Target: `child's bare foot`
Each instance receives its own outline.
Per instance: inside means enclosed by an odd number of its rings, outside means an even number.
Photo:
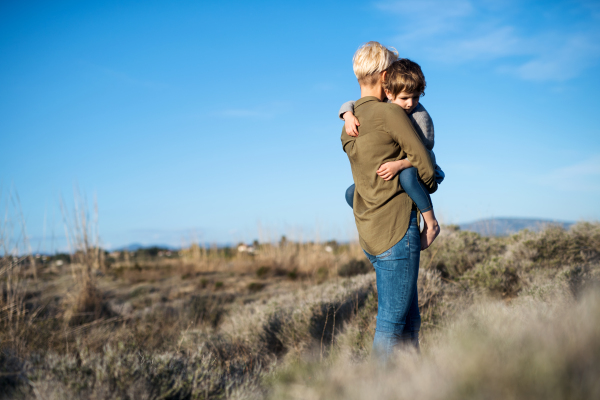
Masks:
[[[432,210],[422,213],[424,223],[424,227],[421,233],[421,250],[425,250],[431,245],[440,232],[440,228],[437,220],[435,217],[433,210]]]
[[[433,226],[429,226],[426,224],[424,224],[424,228],[421,234],[421,250],[427,249],[433,242],[440,233],[440,229],[439,225],[436,220],[435,224],[430,224]]]

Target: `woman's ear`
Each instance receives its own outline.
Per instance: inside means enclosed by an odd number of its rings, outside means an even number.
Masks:
[[[383,84],[385,82],[387,75],[387,71],[383,71],[381,74],[381,83]]]

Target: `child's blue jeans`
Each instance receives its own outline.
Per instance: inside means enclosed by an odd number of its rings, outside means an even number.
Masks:
[[[398,178],[401,186],[404,190],[414,202],[418,208],[422,213],[429,211],[433,208],[430,196],[427,188],[418,176],[417,169],[413,167],[411,167],[401,171]],[[353,183],[346,191],[345,197],[348,204],[353,208],[353,201],[355,186]]]
[[[418,275],[421,247],[419,228],[417,224],[416,212],[412,211],[407,232],[400,241],[382,254],[376,255],[365,253],[375,268],[378,300],[378,307],[376,329],[373,344],[374,355],[381,360],[385,361],[397,346],[413,347],[419,349],[418,337],[421,323],[421,319],[418,304],[417,279]]]

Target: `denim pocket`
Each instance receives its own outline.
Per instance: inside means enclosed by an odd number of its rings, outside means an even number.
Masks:
[[[405,237],[392,247],[386,251],[376,256],[377,261],[388,261],[399,260],[408,258],[408,250],[407,246],[408,242],[406,235]]]
[[[388,258],[382,260],[378,259],[377,263],[375,265],[375,269],[381,273],[384,271],[392,271],[395,273],[403,273],[406,269],[409,261],[408,258],[402,258],[392,259]]]

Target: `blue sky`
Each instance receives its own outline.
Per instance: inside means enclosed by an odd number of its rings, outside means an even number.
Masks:
[[[444,223],[456,223],[494,216],[536,217],[565,220],[600,219],[600,186],[600,4],[596,1],[428,1],[185,2],[147,1],[29,2],[3,1],[0,5],[0,184],[3,213],[11,193],[18,192],[30,236],[40,249],[40,237],[63,232],[59,198],[72,203],[74,184],[90,199],[97,196],[101,239],[108,248],[133,242],[179,244],[193,239],[218,243],[277,238],[282,232],[295,239],[347,239],[355,236],[354,218],[342,195],[352,181],[349,163],[339,144],[342,124],[336,116],[340,104],[361,94],[352,71],[351,57],[360,44],[375,39],[421,64],[429,85],[422,102],[431,114],[436,127],[436,156],[447,177],[432,202]]]

